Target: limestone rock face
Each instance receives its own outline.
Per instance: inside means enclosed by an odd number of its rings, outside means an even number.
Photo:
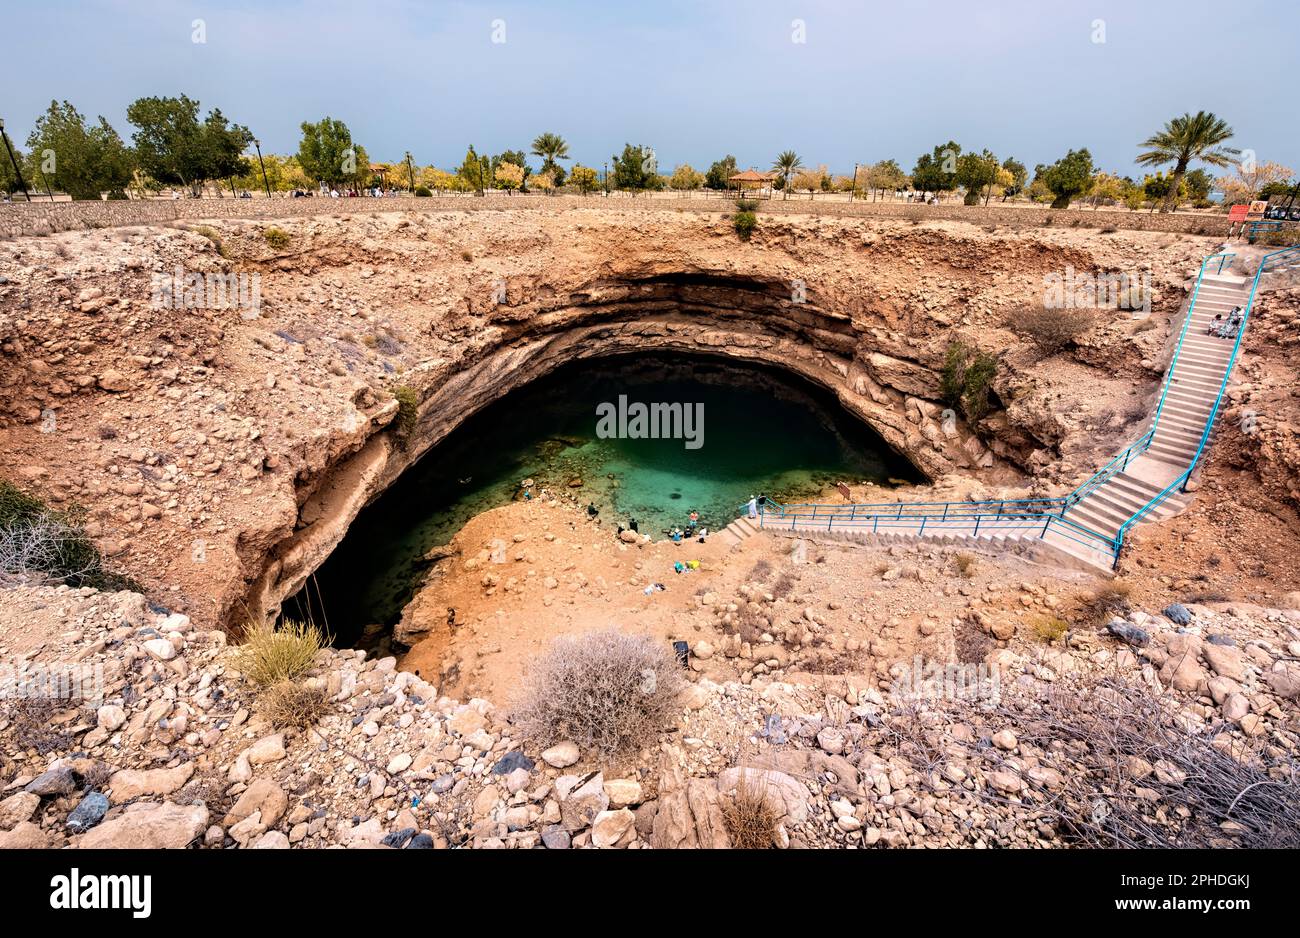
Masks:
[[[722,817],[717,784],[711,779],[686,779],[681,768],[682,754],[677,747],[666,747],[660,762],[660,771],[658,808],[654,818],[650,840],[652,847],[664,849],[727,849],[731,844]]]

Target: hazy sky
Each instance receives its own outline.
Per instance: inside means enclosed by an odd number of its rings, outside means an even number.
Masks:
[[[67,99],[88,116],[102,114],[128,139],[125,106],[136,97],[185,93],[251,128],[267,152],[295,152],[303,119],[343,118],[374,160],[394,160],[409,148],[418,162],[454,168],[471,142],[484,153],[525,148],[539,131],[559,132],[577,160],[598,167],[626,142],[654,146],[662,171],[686,161],[700,169],[729,151],[745,166],[767,167],[781,149],[793,148],[809,163],[848,173],[854,163],[894,157],[909,171],[919,153],[948,140],[1034,165],[1086,145],[1101,167],[1133,175],[1137,144],[1175,114],[1208,108],[1226,119],[1237,132],[1232,144],[1293,167],[1300,166],[1300,129],[1295,100],[1300,3],[1184,0],[1092,0],[829,2],[822,0],[531,2],[439,2],[415,0],[44,0],[37,5],[9,10],[0,112],[12,137],[24,144],[34,118],[54,98]],[[203,20],[207,41],[193,42],[195,19]],[[505,42],[493,42],[494,21],[503,21]]]

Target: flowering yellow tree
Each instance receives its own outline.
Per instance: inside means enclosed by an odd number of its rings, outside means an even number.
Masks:
[[[510,162],[500,162],[497,167],[495,175],[495,180],[498,186],[510,192],[520,188],[523,184],[524,174],[522,167]]]

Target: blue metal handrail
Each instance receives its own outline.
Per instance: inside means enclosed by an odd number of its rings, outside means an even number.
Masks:
[[[1226,261],[1236,255],[1228,251],[1204,259],[1199,272],[1180,336],[1173,357],[1167,370],[1161,396],[1152,421],[1151,430],[1154,432],[1160,418],[1176,365],[1193,316],[1196,301],[1198,297],[1207,265],[1215,259],[1219,260],[1217,273],[1221,274]]]
[[[1265,254],[1260,260],[1242,316],[1242,320],[1215,399],[1197,447],[1186,470],[1162,491],[1136,512],[1117,531],[1116,560],[1129,530],[1144,517],[1165,501],[1176,488],[1185,491],[1186,485],[1207,446],[1246,331],[1261,277],[1273,267],[1279,266],[1282,258],[1292,256],[1300,257],[1300,245]]]
[[[1222,251],[1203,260],[1174,353],[1167,369],[1161,395],[1149,429],[1082,484],[1064,497],[962,502],[905,502],[838,504],[806,503],[783,505],[765,495],[757,500],[760,527],[770,515],[781,521],[789,520],[791,529],[824,522],[829,530],[837,524],[859,528],[870,524],[873,532],[885,527],[913,526],[920,519],[922,532],[928,523],[938,527],[958,521],[975,521],[975,532],[1030,520],[1043,520],[1043,537],[1056,528],[1061,535],[1084,544],[1079,535],[1103,546],[1117,564],[1128,530],[1162,503],[1176,488],[1184,487],[1208,442],[1231,372],[1234,367],[1261,277],[1287,257],[1300,254],[1300,245],[1264,255],[1258,267],[1220,388],[1197,449],[1187,469],[1163,491],[1123,522],[1113,537],[1102,534],[1066,516],[1069,510],[1115,475],[1124,471],[1131,461],[1151,446],[1192,318],[1206,270],[1215,262],[1218,275],[1235,253]]]

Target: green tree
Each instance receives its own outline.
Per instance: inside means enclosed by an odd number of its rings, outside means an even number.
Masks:
[[[0,191],[11,194],[21,190],[17,182],[17,175],[9,153],[0,141]],[[24,157],[21,150],[10,139],[9,144],[13,151],[13,159],[18,161],[19,165],[23,165]]]
[[[1179,202],[1186,198],[1187,188],[1185,179],[1177,181],[1179,187],[1175,197],[1174,188],[1176,179],[1173,175],[1166,177],[1162,171],[1158,171],[1154,176],[1149,175],[1145,177],[1142,188],[1145,198],[1152,202],[1152,212],[1166,204],[1171,200]]]
[[[780,173],[783,181],[783,199],[787,197],[790,179],[794,172],[803,166],[801,159],[793,150],[781,151],[772,166],[772,170]]]
[[[363,171],[368,174],[368,166],[359,147],[354,144],[349,128],[344,122],[327,116],[315,123],[305,122],[301,124],[302,137],[298,151],[298,160],[303,170],[310,178],[331,188],[337,188],[357,179]]]
[[[470,144],[466,155],[457,173],[458,177],[462,179],[467,190],[473,191],[480,195],[484,194],[491,178],[491,167],[489,158],[476,155],[474,147]]]
[[[1200,111],[1193,115],[1189,113],[1168,121],[1163,129],[1143,142],[1140,146],[1148,148],[1138,156],[1136,162],[1141,165],[1155,166],[1174,165],[1169,192],[1160,208],[1161,213],[1175,211],[1184,178],[1192,161],[1199,161],[1212,166],[1223,167],[1233,164],[1239,151],[1232,148],[1221,148],[1220,144],[1232,137],[1233,131],[1226,123],[1211,112]]]
[[[1038,166],[1036,176],[1054,196],[1050,207],[1054,209],[1068,209],[1071,200],[1086,194],[1090,186],[1094,170],[1090,152],[1085,148],[1069,151],[1066,155],[1050,166]]]
[[[45,188],[65,192],[74,199],[99,199],[104,191],[122,196],[133,177],[134,158],[117,133],[101,115],[97,125],[87,126],[85,119],[69,102],[52,101],[47,111],[38,118],[27,142],[30,153],[28,174],[32,181],[39,180]],[[8,164],[8,155],[0,152],[0,158]]]
[[[612,157],[613,171],[614,188],[634,192],[662,187],[662,179],[657,175],[653,150],[647,147],[626,144],[621,156],[616,155]]]
[[[1214,181],[1207,171],[1203,167],[1187,172],[1184,181],[1188,196],[1197,207],[1204,207],[1209,201],[1209,197]]]
[[[212,163],[213,149],[205,134],[205,126],[198,120],[199,102],[182,95],[174,98],[164,97],[139,98],[127,107],[128,121],[138,129],[132,136],[139,165],[144,172],[163,185],[180,185],[190,188],[195,197],[200,195],[204,183],[214,176]]]
[[[1126,177],[1122,180],[1121,199],[1130,211],[1139,211],[1147,200],[1143,187],[1138,185],[1131,179]]]
[[[252,142],[254,136],[246,127],[229,123],[219,109],[214,108],[204,122],[202,132],[207,178],[215,180],[229,180],[248,172],[251,164],[242,154]]]
[[[972,151],[960,156],[957,162],[956,182],[966,189],[964,205],[978,205],[986,187],[991,191],[991,187],[997,180],[999,165],[996,156],[986,149],[978,154]]]
[[[705,181],[705,187],[714,190],[727,190],[730,185],[729,178],[737,172],[736,158],[729,154],[722,159],[714,162],[706,174]]]
[[[878,191],[894,191],[904,188],[910,181],[908,176],[898,165],[894,159],[880,161],[866,168],[861,177],[862,181],[872,190],[873,202]]]
[[[1009,157],[1002,164],[1002,168],[1010,173],[1012,180],[1011,184],[1004,187],[1002,201],[1006,201],[1008,197],[1016,195],[1023,191],[1028,179],[1028,172],[1026,166],[1017,160]]]
[[[947,143],[936,146],[931,153],[923,154],[919,157],[912,173],[912,183],[914,188],[924,194],[952,191],[956,188],[958,161],[961,154],[961,147],[952,140]]]
[[[598,188],[598,172],[594,169],[576,163],[569,175],[569,182],[585,195]]]
[[[566,141],[557,134],[543,133],[536,137],[532,144],[531,153],[543,159],[542,171],[551,173],[556,186],[563,186],[565,178],[565,171],[556,161],[561,160],[566,160],[570,158]]]

